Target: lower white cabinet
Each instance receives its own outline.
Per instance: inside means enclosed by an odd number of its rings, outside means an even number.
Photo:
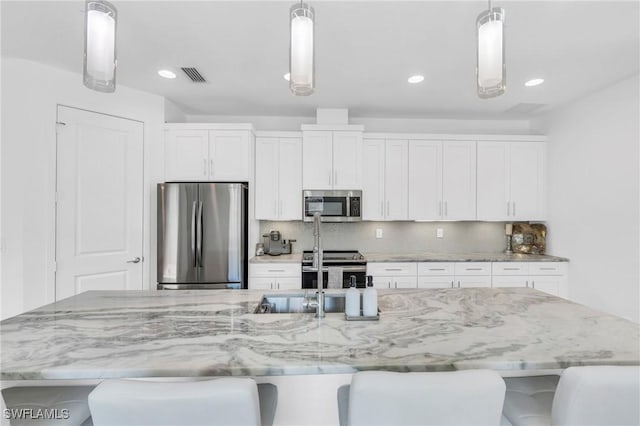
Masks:
[[[301,267],[300,263],[249,263],[249,289],[268,290],[293,290],[302,288]]]
[[[374,287],[383,289],[396,288],[417,288],[417,264],[412,262],[399,262],[395,263],[387,262],[381,263],[367,263],[367,275],[373,276]]]
[[[568,287],[567,262],[494,262],[492,265],[492,287],[530,287],[559,297],[568,298]]]

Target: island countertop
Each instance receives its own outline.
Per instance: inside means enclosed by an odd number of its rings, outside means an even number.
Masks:
[[[484,368],[499,370],[526,370],[559,369],[574,365],[640,365],[640,325],[528,288],[471,288],[467,289],[401,290],[379,290],[380,321],[346,321],[343,314],[330,313],[320,321],[311,314],[253,314],[264,291],[90,291],[0,322],[2,329],[1,380],[96,379],[122,377],[265,376],[311,374],[350,373],[361,370],[426,371]]]
[[[515,253],[511,254],[499,253],[450,253],[428,252],[398,253],[374,253],[362,252],[364,258],[369,262],[566,262],[570,260],[564,257],[547,255],[525,254]],[[294,253],[292,254],[273,256],[268,255],[256,256],[250,258],[249,263],[298,263],[302,262],[302,253]]]

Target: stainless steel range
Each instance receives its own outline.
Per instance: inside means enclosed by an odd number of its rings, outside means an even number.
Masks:
[[[366,260],[362,254],[355,250],[348,250],[344,251],[334,250],[325,250],[323,253],[323,284],[324,288],[328,288],[330,267],[333,272],[341,275],[341,279],[342,285],[337,286],[345,289],[349,287],[351,274],[356,277],[356,283],[358,288],[364,288],[366,283]],[[311,270],[313,255],[313,251],[304,251],[302,263],[302,288],[317,288],[317,273]]]

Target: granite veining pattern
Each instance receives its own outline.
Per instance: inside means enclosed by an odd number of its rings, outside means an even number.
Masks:
[[[605,364],[640,364],[640,325],[528,288],[379,290],[380,322],[347,322],[342,314],[330,313],[320,322],[311,314],[256,314],[252,313],[264,291],[94,291],[81,294],[2,321],[1,380],[43,379],[93,379],[123,377],[138,377],[319,374],[326,373],[349,373],[360,370],[431,371],[478,368],[501,370],[529,370],[562,368],[574,365]]]

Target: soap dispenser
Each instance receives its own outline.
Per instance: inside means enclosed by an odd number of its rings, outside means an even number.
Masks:
[[[360,293],[356,287],[356,278],[353,274],[350,277],[350,287],[346,293],[345,310],[345,314],[349,317],[355,317],[360,316]]]
[[[373,286],[373,276],[367,276],[366,288],[363,293],[363,315],[369,317],[374,317],[378,315],[377,296],[377,290]]]

